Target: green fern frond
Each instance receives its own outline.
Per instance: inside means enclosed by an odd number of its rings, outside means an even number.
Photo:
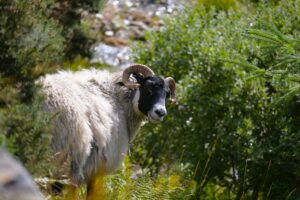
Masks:
[[[284,102],[289,100],[295,96],[300,93],[300,85],[299,85],[297,86],[296,86],[290,89],[289,92],[286,93],[286,94],[282,96],[271,104],[271,106],[276,106]]]
[[[294,64],[292,65],[300,64],[300,57],[296,57],[288,56],[290,57],[286,57],[281,59],[280,60],[276,65],[273,66],[277,67],[281,67],[285,66],[289,64]]]
[[[257,29],[248,29],[244,35],[246,35],[248,37],[260,40],[277,44],[281,44],[281,45],[285,43],[286,42],[273,33],[268,31]]]
[[[245,61],[235,60],[223,58],[222,59],[218,59],[221,61],[230,63],[238,65],[245,68],[247,70],[253,72],[264,74],[265,72],[265,70],[260,68],[255,65],[249,63]]]
[[[274,27],[274,25],[261,20],[259,20],[258,23],[260,26],[260,27],[264,27],[265,30],[268,30],[273,33],[277,35],[277,36],[283,40],[287,39],[286,38],[286,36],[279,31],[275,25]]]
[[[263,76],[264,75],[260,73],[256,73],[258,74],[254,74],[249,76],[244,80],[248,81],[257,80],[258,78],[262,78]]]
[[[270,70],[270,73],[276,75],[281,75],[287,73],[287,70]]]
[[[286,79],[294,82],[300,83],[300,76],[298,75],[289,75],[291,76],[287,76]]]

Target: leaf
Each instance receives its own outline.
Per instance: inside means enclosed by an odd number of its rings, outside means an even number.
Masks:
[[[222,59],[218,59],[221,61],[230,63],[235,64],[236,64],[243,67],[247,70],[252,71],[263,73],[266,71],[263,69],[258,68],[257,66],[249,63],[245,61],[243,63],[243,61],[228,59],[224,58]]]
[[[289,75],[291,76],[287,76],[286,79],[299,83],[300,83],[300,76],[298,75]]]
[[[272,103],[271,102],[271,106],[276,106],[292,98],[299,93],[300,93],[300,85],[296,86],[289,90],[288,94],[287,92],[284,96],[282,96],[277,100]]]
[[[282,44],[284,43],[284,41],[274,34],[274,33],[258,29],[248,29],[246,34],[243,35],[246,35],[248,37],[264,41],[273,43]]]

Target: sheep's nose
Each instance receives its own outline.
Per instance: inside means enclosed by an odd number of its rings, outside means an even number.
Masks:
[[[162,117],[166,115],[167,113],[165,109],[162,108],[160,109],[155,110],[155,113],[160,117]]]

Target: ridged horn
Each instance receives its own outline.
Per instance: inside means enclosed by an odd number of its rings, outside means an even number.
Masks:
[[[154,74],[154,72],[148,67],[144,65],[140,64],[134,64],[130,66],[123,71],[122,80],[123,84],[128,88],[131,89],[135,89],[139,87],[140,85],[140,84],[132,82],[129,79],[131,74],[136,73],[141,74],[145,77],[153,76]]]
[[[169,85],[170,93],[171,98],[170,99],[172,104],[175,104],[176,102],[176,85],[175,81],[172,77],[169,77],[165,78],[165,80],[168,84]]]

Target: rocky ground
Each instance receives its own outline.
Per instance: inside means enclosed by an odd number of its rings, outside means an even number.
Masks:
[[[125,67],[132,63],[131,58],[131,50],[129,46],[136,41],[145,41],[145,32],[149,30],[159,30],[164,25],[163,18],[171,15],[175,15],[183,7],[185,0],[130,0],[108,0],[104,8],[101,13],[93,14],[86,12],[82,12],[83,21],[91,30],[91,32],[95,34],[98,39],[98,43],[94,47],[93,57],[91,60],[92,63],[100,63],[112,66],[113,67]]]

